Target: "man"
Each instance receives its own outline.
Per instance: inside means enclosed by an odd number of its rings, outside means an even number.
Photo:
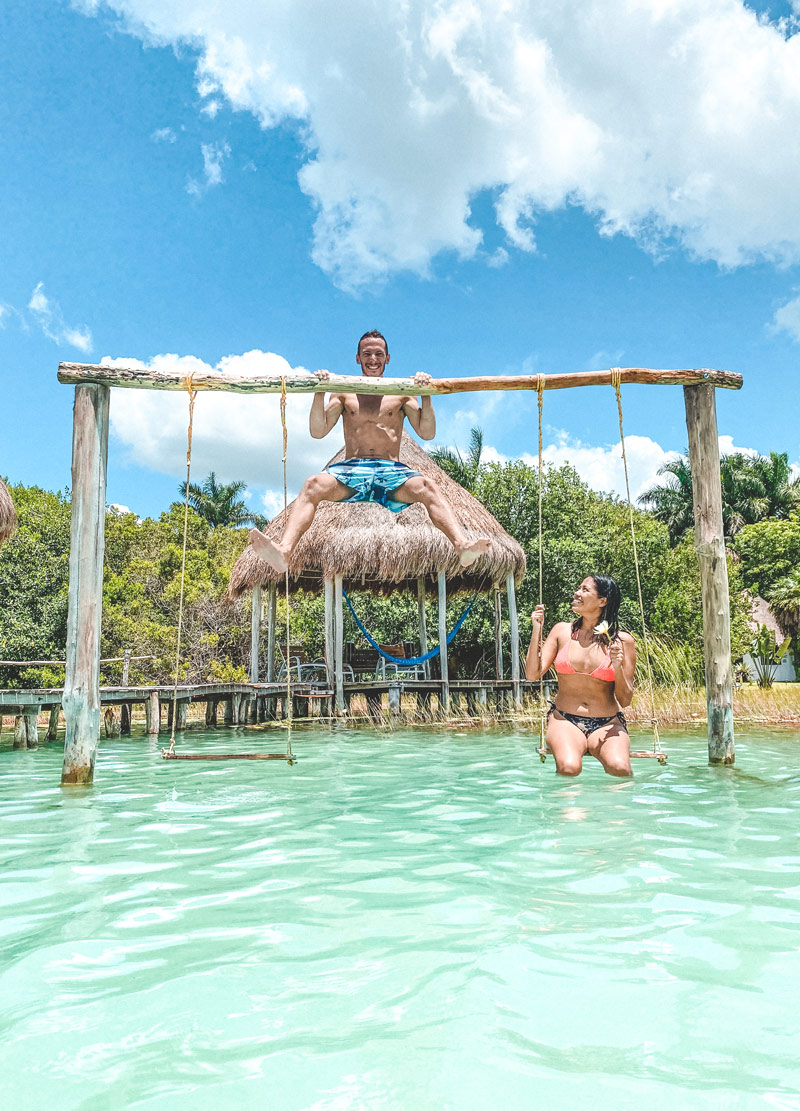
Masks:
[[[323,392],[314,395],[310,416],[310,433],[315,439],[327,436],[342,415],[345,441],[345,462],[328,466],[324,472],[311,476],[305,483],[291,511],[280,542],[275,543],[257,529],[250,531],[250,542],[256,553],[276,570],[283,572],[298,541],[311,525],[320,501],[375,501],[396,513],[417,501],[425,505],[432,521],[450,540],[458,553],[462,565],[466,566],[490,550],[489,538],[467,540],[449,506],[434,482],[399,461],[399,451],[405,418],[423,440],[432,440],[435,434],[435,419],[431,398],[424,395],[421,403],[414,397],[332,393],[327,401]],[[356,360],[365,377],[381,378],[390,360],[387,342],[380,332],[374,330],[364,334],[358,342]],[[424,386],[432,380],[430,375],[420,372],[414,376],[415,385]],[[315,375],[321,382],[329,379],[329,371],[319,370]]]

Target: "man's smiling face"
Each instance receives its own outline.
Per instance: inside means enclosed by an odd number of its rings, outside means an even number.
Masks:
[[[356,360],[361,367],[363,375],[373,377],[381,377],[390,358],[385,341],[381,338],[370,337],[362,340],[360,344]]]

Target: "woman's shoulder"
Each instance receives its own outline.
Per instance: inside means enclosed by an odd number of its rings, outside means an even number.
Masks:
[[[626,631],[619,630],[617,635],[620,640],[623,644],[635,645],[635,639],[632,634]]]
[[[571,636],[572,630],[572,624],[568,621],[561,621],[553,625],[551,632],[556,634],[561,639],[565,636]]]

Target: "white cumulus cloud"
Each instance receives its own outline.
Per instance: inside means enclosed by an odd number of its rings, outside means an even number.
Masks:
[[[219,391],[198,392],[194,414],[192,456],[192,481],[201,481],[212,469],[221,481],[244,480],[251,488],[269,491],[263,500],[270,514],[282,505],[282,434],[278,396],[262,394],[243,395]],[[115,439],[125,447],[129,461],[176,478],[176,485],[185,478],[187,441],[188,397],[186,393],[132,389],[114,389],[110,409],[111,430]],[[287,475],[290,497],[310,474],[320,470],[341,445],[340,425],[324,440],[312,440],[307,426],[311,400],[306,394],[287,397],[287,420],[288,438]],[[280,355],[254,350],[243,354],[227,356],[214,368],[195,357],[161,354],[146,363],[133,359],[103,359],[103,365],[174,371],[184,375],[200,372],[229,372],[247,376],[304,373],[303,368],[294,368]]]
[[[800,294],[777,309],[774,315],[772,324],[775,331],[783,331],[787,333],[795,340],[800,341]]]
[[[313,257],[341,286],[359,286],[400,268],[422,273],[441,250],[473,257],[481,246],[482,232],[470,218],[473,197],[490,190],[507,247],[534,250],[537,215],[571,204],[590,212],[603,234],[626,234],[656,252],[674,239],[693,257],[732,267],[758,258],[790,264],[800,260],[800,223],[795,216],[800,163],[800,37],[792,21],[769,21],[738,0],[569,0],[556,4],[514,0],[348,0],[332,5],[306,0],[259,4],[244,0],[72,0],[86,12],[114,10],[131,32],[150,42],[196,50],[198,90],[253,114],[265,128],[294,124],[307,145],[299,182],[316,209]]]
[[[72,346],[85,353],[92,350],[92,334],[87,326],[73,326],[66,323],[59,304],[47,297],[44,291],[43,283],[39,282],[33,291],[27,306],[29,311],[46,336],[57,343]]]

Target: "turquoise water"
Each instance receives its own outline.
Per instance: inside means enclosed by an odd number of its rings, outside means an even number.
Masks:
[[[276,763],[168,764],[140,737],[103,742],[93,790],[59,789],[60,748],[0,753],[0,904],[3,914],[0,983],[0,1074],[5,1108],[104,1111],[118,1108],[301,1111],[473,1108],[711,1109],[800,1108],[798,995],[800,972],[800,740],[775,731],[738,740],[736,769],[708,769],[702,735],[668,738],[670,764],[637,761],[635,781],[612,780],[592,761],[575,782],[555,779],[552,761],[541,767],[529,736],[296,732],[297,767]],[[261,743],[258,732],[187,736],[186,748],[242,751]]]

